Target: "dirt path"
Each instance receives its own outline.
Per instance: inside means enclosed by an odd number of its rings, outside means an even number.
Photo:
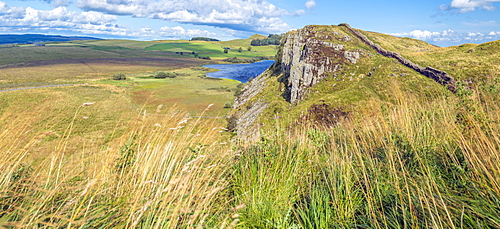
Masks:
[[[23,90],[34,89],[43,88],[58,87],[71,86],[88,85],[86,84],[60,84],[56,85],[52,85],[36,86],[29,87],[15,88],[0,90],[0,92],[5,92],[12,91]]]

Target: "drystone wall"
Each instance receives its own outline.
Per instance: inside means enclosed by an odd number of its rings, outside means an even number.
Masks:
[[[449,91],[455,92],[457,88],[456,82],[454,78],[449,75],[445,72],[431,67],[426,67],[424,68],[416,64],[405,58],[398,53],[386,50],[379,45],[368,39],[367,37],[357,30],[352,28],[349,24],[343,23],[338,26],[343,26],[347,28],[351,33],[370,46],[381,54],[387,57],[393,58],[399,61],[399,62],[407,67],[412,69],[425,76],[434,80],[440,84],[448,88]]]

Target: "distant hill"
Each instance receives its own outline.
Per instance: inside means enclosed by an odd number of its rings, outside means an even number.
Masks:
[[[83,40],[100,40],[100,38],[89,37],[71,36],[50,35],[34,34],[0,34],[0,44],[28,44],[42,42],[55,42],[62,41]]]
[[[253,40],[256,39],[266,39],[267,37],[267,36],[259,34],[255,34],[248,38],[249,39]]]

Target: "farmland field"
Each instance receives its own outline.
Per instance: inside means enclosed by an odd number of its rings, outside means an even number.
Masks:
[[[64,152],[73,152],[81,147],[91,150],[100,150],[103,146],[120,138],[128,125],[138,117],[146,117],[151,120],[169,117],[183,118],[190,117],[202,117],[224,127],[224,116],[227,112],[240,83],[234,80],[206,78],[205,74],[213,70],[201,66],[219,62],[180,55],[170,52],[148,50],[147,47],[153,46],[161,42],[145,42],[121,40],[100,40],[96,41],[78,41],[55,43],[49,43],[45,46],[38,47],[26,45],[19,47],[0,48],[0,90],[23,88],[32,88],[21,90],[0,92],[0,127],[15,133],[29,129],[21,139],[16,133],[3,136],[17,143],[9,147],[14,150],[27,145],[34,139],[38,139],[34,145],[37,157],[42,158],[52,150],[65,135],[65,131],[71,126],[71,135],[64,140],[68,144]],[[157,79],[153,77],[159,71],[176,73],[176,78]],[[126,80],[113,80],[113,74],[122,73],[126,76]],[[72,86],[36,88],[42,86],[76,84]],[[89,107],[81,107],[85,103],[96,103]],[[205,48],[216,45],[208,44]]]
[[[146,50],[154,50],[177,53],[182,52],[187,55],[193,52],[197,53],[200,56],[208,56],[215,59],[222,59],[235,57],[240,58],[250,58],[258,56],[273,56],[276,51],[274,46],[255,47],[251,47],[253,51],[248,51],[246,46],[243,47],[241,52],[238,51],[239,47],[228,47],[221,44],[210,43],[206,42],[199,42],[179,43],[167,43],[157,44],[146,48]],[[229,48],[228,53],[224,53],[224,47]]]

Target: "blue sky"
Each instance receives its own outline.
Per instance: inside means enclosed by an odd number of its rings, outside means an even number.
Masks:
[[[310,24],[332,25],[347,23],[356,28],[364,30],[420,39],[441,46],[459,45],[465,43],[480,43],[500,39],[500,0],[412,0],[408,1],[394,0],[351,0],[347,1],[333,0],[0,0],[0,33],[5,34],[37,33],[42,34],[75,35],[85,35],[103,38],[121,38],[141,40],[188,39],[195,36],[211,37],[225,40],[248,37],[256,33],[264,34],[281,33],[294,29],[298,29]]]

